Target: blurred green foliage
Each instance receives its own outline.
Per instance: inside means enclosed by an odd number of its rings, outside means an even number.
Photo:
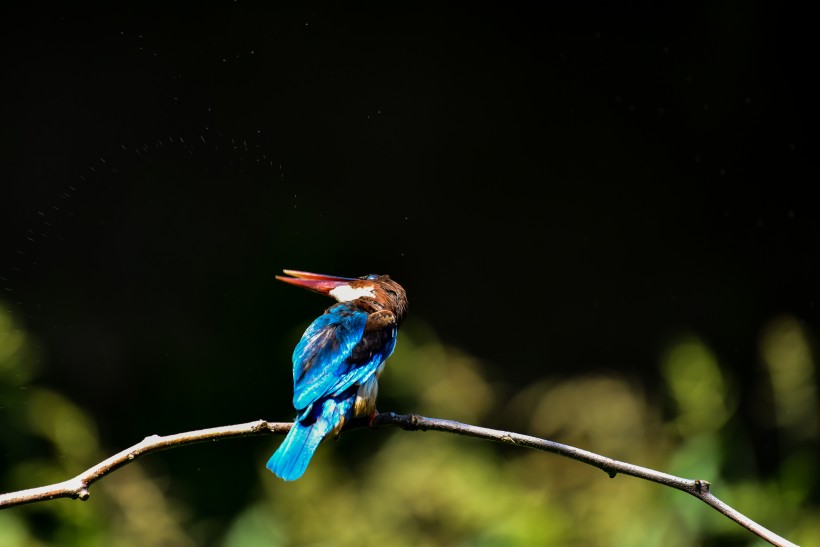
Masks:
[[[258,489],[247,492],[247,505],[237,514],[225,516],[229,527],[214,525],[174,496],[175,478],[150,476],[140,460],[95,483],[89,502],[59,500],[0,510],[0,536],[3,546],[129,546],[390,545],[397,546],[626,545],[630,546],[763,545],[757,537],[698,501],[678,491],[619,475],[614,481],[594,468],[550,454],[452,435],[383,429],[350,431],[320,449],[303,479],[285,484],[264,469],[271,443],[259,443]],[[444,344],[420,321],[409,320],[381,383],[394,410],[505,428],[562,442],[636,464],[686,477],[711,480],[716,495],[757,522],[803,546],[820,545],[820,509],[811,502],[817,491],[818,402],[815,364],[805,328],[792,316],[774,318],[761,332],[759,352],[767,381],[759,389],[775,410],[775,430],[787,456],[774,476],[762,479],[748,456],[737,461],[736,456],[752,452],[737,415],[737,382],[723,371],[715,354],[696,334],[684,333],[669,342],[657,361],[666,393],[649,396],[634,381],[610,373],[568,377],[549,377],[518,392],[486,381],[488,364]],[[112,454],[100,447],[94,419],[79,404],[36,384],[38,353],[29,335],[0,306],[0,490],[7,492],[65,480]],[[133,432],[136,443],[146,432]]]

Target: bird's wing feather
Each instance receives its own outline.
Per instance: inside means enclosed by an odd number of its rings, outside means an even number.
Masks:
[[[355,383],[363,381],[375,372],[382,360],[382,356],[377,354],[365,360],[350,360],[353,350],[362,339],[369,313],[341,303],[333,306],[311,324],[296,347],[293,355],[294,373],[294,405],[296,409],[304,409],[321,397],[340,393]]]

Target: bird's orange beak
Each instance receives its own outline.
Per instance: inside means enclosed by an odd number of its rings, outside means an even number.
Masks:
[[[278,280],[316,292],[327,295],[332,290],[353,280],[353,278],[348,278],[300,271],[292,270],[282,270],[286,275],[291,277],[281,276],[275,276]]]

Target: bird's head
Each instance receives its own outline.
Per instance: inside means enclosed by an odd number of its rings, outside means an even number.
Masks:
[[[407,309],[407,299],[405,290],[387,275],[370,274],[356,278],[349,278],[292,270],[283,270],[286,276],[275,276],[278,280],[332,297],[339,302],[347,302],[359,300],[370,302],[395,313],[399,322],[404,319]]]

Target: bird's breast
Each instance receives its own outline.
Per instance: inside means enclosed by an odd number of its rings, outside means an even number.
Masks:
[[[356,393],[356,398],[354,404],[353,413],[355,417],[363,417],[372,415],[376,409],[376,403],[378,392],[378,377],[384,367],[384,363],[382,363],[377,370],[376,374],[360,385]]]

